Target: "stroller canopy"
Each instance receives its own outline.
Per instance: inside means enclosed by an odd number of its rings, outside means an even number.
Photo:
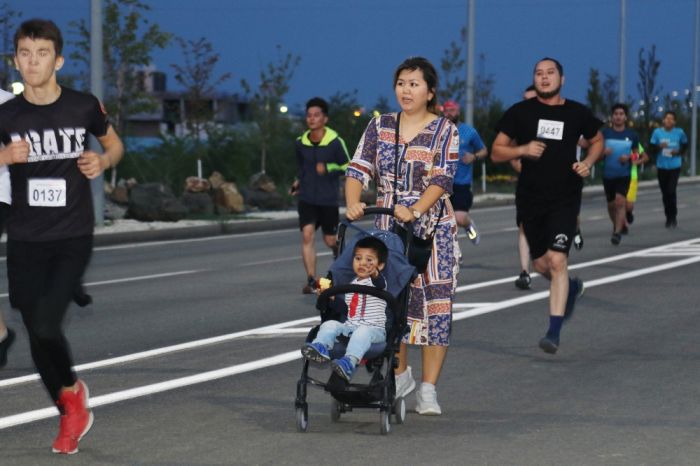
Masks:
[[[358,232],[351,238],[345,238],[345,244],[342,252],[330,268],[334,285],[348,284],[356,277],[352,267],[353,257],[353,250],[356,242],[363,237],[372,236],[382,241],[388,249],[388,259],[382,274],[385,278],[387,283],[387,291],[395,297],[403,290],[415,274],[415,268],[409,264],[404,254],[404,244],[397,234],[389,231],[376,229],[372,230],[364,230],[349,223],[347,225]]]

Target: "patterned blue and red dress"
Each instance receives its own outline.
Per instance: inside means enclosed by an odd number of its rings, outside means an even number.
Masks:
[[[435,231],[433,252],[426,271],[411,284],[408,314],[409,332],[403,339],[408,344],[448,346],[451,329],[452,306],[459,268],[457,260],[460,253],[457,238],[457,226],[452,206],[449,200],[458,159],[459,137],[457,127],[444,117],[438,117],[425,126],[410,142],[399,138],[398,155],[399,161],[398,178],[395,172],[395,148],[396,112],[375,117],[368,125],[359,143],[353,158],[346,171],[346,176],[359,180],[366,189],[371,179],[377,183],[377,207],[390,207],[396,203],[411,207],[430,185],[440,186],[445,192],[439,201],[417,221],[411,225],[414,234],[424,238]],[[376,228],[391,230],[396,219],[388,216],[377,216]],[[397,200],[394,199],[394,185],[397,181]],[[443,202],[444,206],[442,217],[438,219]]]

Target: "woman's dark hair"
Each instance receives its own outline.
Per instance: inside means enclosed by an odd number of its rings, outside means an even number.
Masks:
[[[17,53],[18,43],[20,39],[27,38],[34,40],[39,39],[44,39],[53,42],[55,50],[56,56],[62,55],[63,41],[62,35],[60,30],[53,21],[41,19],[33,19],[22,22],[15,33],[14,38],[15,55]]]
[[[431,113],[437,113],[437,101],[438,79],[438,75],[435,68],[430,61],[422,57],[409,57],[398,66],[394,74],[393,85],[395,89],[400,73],[406,70],[411,71],[419,69],[422,71],[423,77],[427,84],[428,90],[433,93],[433,97],[428,101],[427,108]]]
[[[386,263],[388,255],[388,250],[385,244],[380,240],[374,237],[370,236],[366,236],[357,241],[353,249],[354,254],[358,248],[372,249],[377,255],[379,264],[383,264]]]

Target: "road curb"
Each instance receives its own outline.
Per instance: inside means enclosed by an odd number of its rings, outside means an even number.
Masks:
[[[121,244],[193,239],[225,235],[231,235],[298,228],[298,219],[295,211],[288,211],[289,218],[246,220],[219,222],[203,225],[180,227],[175,224],[170,228],[121,232],[96,232],[94,239],[95,246],[109,246]],[[495,195],[486,194],[475,196],[473,209],[514,205],[514,195]],[[603,187],[599,185],[584,187],[583,196],[587,198],[593,197],[603,194]],[[639,183],[639,191],[657,189],[657,180],[647,180]],[[700,183],[700,177],[684,177],[679,180],[679,184],[695,184]],[[5,244],[3,241],[0,245],[0,254],[5,255]]]

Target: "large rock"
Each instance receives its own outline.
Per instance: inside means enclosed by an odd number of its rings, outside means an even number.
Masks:
[[[223,183],[227,182],[223,176],[220,172],[216,171],[215,171],[210,175],[209,179],[208,179],[211,185],[212,189],[217,190]]]
[[[204,193],[208,192],[211,188],[211,183],[207,179],[201,178],[194,176],[186,177],[184,191],[192,193]]]
[[[227,212],[241,213],[245,211],[244,199],[234,183],[230,182],[223,182],[214,192],[214,198],[217,205]]]
[[[128,212],[127,210],[127,217],[142,221],[177,221],[185,217],[187,213],[187,209],[174,195],[168,187],[160,183],[146,183],[132,187],[130,191]]]
[[[128,188],[124,185],[118,185],[113,188],[108,196],[109,200],[117,204],[123,205],[127,205],[129,201],[129,192]]]
[[[185,191],[181,196],[180,200],[190,214],[201,214],[212,215],[214,212],[214,203],[209,193],[207,192],[189,192]]]
[[[276,186],[273,180],[267,174],[263,173],[257,173],[251,177],[249,185],[252,191],[261,191],[269,193],[272,193],[276,191]]]
[[[251,206],[259,208],[261,210],[279,210],[287,208],[285,198],[279,193],[275,191],[271,192],[260,191],[251,189],[246,191],[245,195],[246,203]]]

